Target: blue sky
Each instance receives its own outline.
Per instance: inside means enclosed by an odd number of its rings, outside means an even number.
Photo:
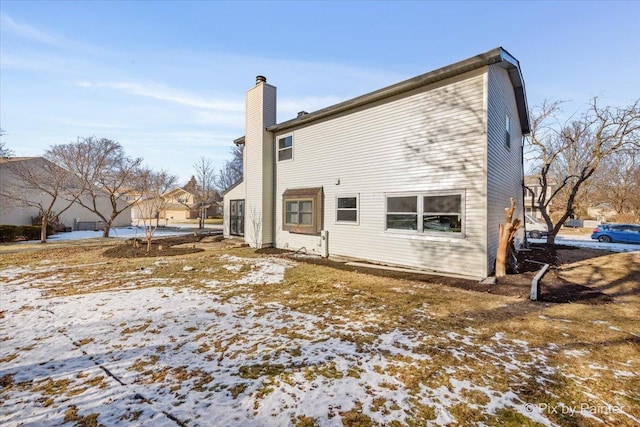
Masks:
[[[40,155],[52,144],[69,142],[91,135],[119,140],[130,155],[144,157],[148,166],[167,169],[186,181],[193,172],[193,165],[201,155],[210,158],[218,165],[228,158],[232,140],[244,133],[244,94],[260,73],[278,88],[278,122],[293,118],[299,110],[313,111],[503,45],[521,62],[530,107],[547,98],[572,101],[564,107],[568,113],[583,109],[592,96],[601,96],[606,104],[623,106],[640,96],[640,2],[368,2],[269,2],[33,1],[0,1],[0,125],[7,133],[1,140],[18,155]]]

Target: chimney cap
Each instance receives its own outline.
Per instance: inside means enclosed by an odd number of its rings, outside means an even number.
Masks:
[[[262,83],[266,83],[267,80],[265,76],[259,75],[257,75],[256,78],[256,84]]]

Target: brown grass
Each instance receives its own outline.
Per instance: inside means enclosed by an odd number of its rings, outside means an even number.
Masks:
[[[251,267],[233,271],[223,267],[230,263],[219,256],[226,253],[243,257],[260,256],[245,248],[228,250],[221,246],[173,258],[110,259],[103,256],[104,246],[94,244],[80,247],[54,248],[26,253],[5,253],[0,259],[0,268],[19,265],[60,267],[30,274],[34,281],[58,273],[68,280],[46,286],[47,295],[56,296],[155,286],[191,287],[215,294],[222,302],[238,295],[251,296],[256,303],[245,311],[257,317],[270,311],[268,303],[277,303],[294,311],[318,316],[317,328],[322,331],[332,327],[331,336],[352,343],[362,355],[375,351],[380,336],[399,330],[420,344],[410,351],[426,357],[422,360],[412,360],[399,355],[384,354],[388,366],[377,368],[380,374],[388,375],[389,380],[380,386],[392,390],[402,387],[417,397],[420,390],[446,388],[452,392],[452,382],[465,381],[500,392],[515,391],[525,403],[570,404],[607,402],[623,404],[626,412],[640,418],[640,253],[630,253],[596,256],[581,261],[575,251],[557,271],[558,276],[569,282],[585,285],[611,296],[614,302],[600,305],[536,303],[514,296],[503,296],[452,287],[435,278],[429,281],[409,280],[335,269],[329,266],[300,263],[287,271],[284,283],[258,286],[227,286],[223,283],[241,278]],[[291,372],[302,372],[306,380],[360,378],[363,371],[355,363],[343,372],[331,361],[319,365],[294,366],[266,361],[244,365],[237,374],[241,382],[226,389],[236,399],[255,381],[261,381],[262,387],[250,389],[259,397],[269,394],[280,380],[286,383]],[[509,406],[490,415],[480,409],[490,398],[480,389],[466,388],[459,393],[464,402],[454,404],[448,411],[464,425],[534,425],[531,420]],[[179,384],[188,381],[195,390],[206,390],[214,380],[207,373],[182,367],[158,366],[159,356],[137,360],[130,369],[139,373],[139,382],[158,383],[170,379],[177,393],[186,392]],[[206,336],[207,329],[186,331],[199,334],[194,340],[197,353],[206,353],[212,360],[239,356],[227,353],[232,346],[247,340],[240,332],[223,340]],[[416,398],[402,404],[407,416],[403,425],[423,425],[437,418],[433,404]],[[359,402],[352,410],[336,410],[345,425],[365,426],[374,424]],[[48,380],[34,386],[45,397],[81,392],[70,390],[68,380]],[[545,413],[553,422],[563,425],[600,425],[597,421],[578,415]],[[136,322],[122,325],[122,334],[163,329],[140,317]],[[374,395],[367,410],[383,414],[400,404]],[[306,331],[275,327],[272,335],[294,340],[311,340]],[[611,414],[604,421],[619,425],[634,425],[625,415]],[[69,421],[92,423],[91,415],[80,418],[75,407],[68,408]],[[317,425],[317,420],[301,415],[291,419],[293,425]],[[295,358],[301,355],[299,345],[283,350]],[[82,387],[102,387],[102,379],[87,381]],[[518,363],[519,371],[506,371],[504,362]],[[211,289],[205,286],[212,278],[224,284]],[[12,379],[3,377],[0,386],[14,387]],[[152,274],[141,274],[142,269],[153,269]],[[354,328],[355,322],[363,322],[363,328]],[[631,375],[615,375],[620,371],[635,373]]]

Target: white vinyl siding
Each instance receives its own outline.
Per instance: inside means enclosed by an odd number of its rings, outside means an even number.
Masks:
[[[313,123],[275,136],[276,140],[283,135],[293,134],[295,148],[295,162],[277,162],[276,180],[276,207],[281,205],[283,192],[290,187],[324,187],[324,229],[328,231],[329,254],[465,275],[479,278],[486,277],[486,135],[484,77],[487,69],[483,68],[358,109],[346,114]],[[464,239],[452,233],[391,233],[386,230],[386,196],[392,194],[434,194],[445,189],[465,189],[464,205],[465,219]],[[308,252],[321,253],[322,237],[290,233],[279,228],[275,231],[277,248],[298,249],[303,248]],[[347,227],[336,220],[338,196],[358,194],[359,227]],[[276,224],[282,224],[282,209],[276,209]]]
[[[514,91],[507,71],[497,65],[491,65],[488,70],[487,83],[488,124],[487,193],[487,236],[488,254],[487,267],[490,272],[495,266],[495,256],[497,249],[499,224],[505,221],[504,209],[510,206],[510,197],[516,198],[516,208],[515,217],[523,220],[523,193],[522,182],[523,178],[522,163],[522,136]],[[506,121],[505,117],[509,117],[511,149],[505,149],[505,143]],[[516,236],[518,240],[522,239],[523,233],[521,229]]]
[[[266,83],[261,83],[250,89],[246,94],[247,111],[246,122],[245,145],[244,149],[246,162],[244,171],[244,180],[246,188],[245,217],[245,241],[253,247],[261,247],[270,245],[273,240],[273,215],[274,205],[273,192],[274,150],[273,135],[265,129],[276,123],[276,88]]]

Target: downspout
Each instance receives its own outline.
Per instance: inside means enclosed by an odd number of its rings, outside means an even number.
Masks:
[[[270,225],[272,229],[272,247],[277,248],[276,233],[277,229],[276,225],[277,211],[276,213],[277,200],[276,202],[277,194],[276,195],[277,187],[277,165],[278,163],[276,159],[277,155],[277,142],[275,138],[275,133],[271,132],[266,129],[266,131],[272,133],[273,137],[273,153],[272,160],[273,164],[272,169],[273,170],[272,177],[272,220]]]
[[[521,152],[521,163],[522,167],[521,169],[522,173],[521,188],[523,212],[523,219],[524,241],[524,245],[527,249],[529,246],[527,235],[526,224],[526,202],[525,189],[526,191],[524,176],[525,178],[524,165],[524,155],[525,135],[522,135]]]

